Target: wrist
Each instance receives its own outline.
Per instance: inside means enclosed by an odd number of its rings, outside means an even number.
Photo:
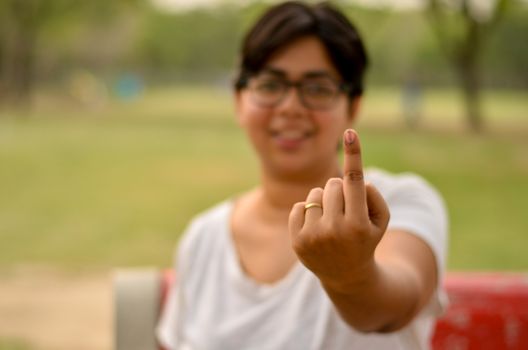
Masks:
[[[360,267],[357,267],[340,276],[322,277],[319,276],[322,286],[328,291],[341,294],[356,294],[369,291],[376,285],[379,277],[379,267],[373,258]]]

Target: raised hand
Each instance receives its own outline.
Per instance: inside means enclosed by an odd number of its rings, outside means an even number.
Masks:
[[[293,248],[304,265],[318,276],[325,285],[336,290],[349,290],[353,286],[364,282],[374,269],[374,250],[385,232],[389,218],[389,211],[383,198],[373,186],[364,182],[360,143],[357,133],[353,130],[349,129],[345,131],[343,140],[345,153],[344,159],[343,178],[330,178],[324,188],[315,188],[311,190],[305,201],[294,205],[289,218],[289,228]]]

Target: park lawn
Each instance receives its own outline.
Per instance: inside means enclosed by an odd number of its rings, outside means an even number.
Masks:
[[[0,339],[0,350],[29,350],[33,348],[31,347],[22,340],[16,339],[15,340],[9,339]]]
[[[30,117],[15,118],[5,111],[0,116],[0,268],[29,264],[43,264],[69,268],[104,268],[144,265],[163,267],[171,264],[174,246],[189,220],[196,214],[223,199],[252,187],[258,180],[257,165],[246,139],[236,125],[229,93],[219,88],[189,87],[151,90],[141,100],[126,102],[111,101],[99,110],[87,110],[75,105],[37,101],[37,109]],[[528,136],[526,125],[526,100],[521,93],[489,93],[485,105],[490,114],[489,125],[509,127],[479,135],[466,132],[455,117],[460,109],[456,95],[450,91],[431,92],[426,96],[424,128],[412,131],[404,128],[398,111],[398,94],[393,90],[377,90],[366,96],[358,129],[362,140],[364,165],[380,167],[395,172],[411,171],[421,174],[443,194],[450,214],[451,230],[448,268],[455,270],[524,270],[528,265],[528,256],[524,250],[528,221],[526,215],[528,191]]]

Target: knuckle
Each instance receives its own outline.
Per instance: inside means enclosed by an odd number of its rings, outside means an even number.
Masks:
[[[353,234],[361,235],[369,232],[370,230],[370,222],[367,220],[355,219],[353,220],[348,220],[347,225],[348,231],[355,233]]]
[[[359,170],[352,170],[354,171],[350,171],[345,174],[345,178],[352,181],[362,181],[364,178],[363,171]]]
[[[323,194],[323,189],[319,187],[318,187],[311,189],[309,193],[309,196],[319,196]]]
[[[299,254],[305,254],[311,250],[311,247],[316,246],[316,237],[311,230],[302,229],[298,237],[292,241],[292,246],[293,250]]]
[[[333,186],[342,186],[342,179],[338,178],[330,178],[327,182],[326,186],[328,187]]]
[[[353,147],[346,147],[346,153],[350,155],[357,155],[361,153],[361,151],[360,147],[355,146],[357,147],[351,146]]]
[[[307,253],[308,255],[309,250],[304,243],[305,242],[296,242],[292,244],[292,247],[295,253],[299,256],[305,256]]]
[[[359,230],[356,228],[352,228],[347,232],[348,234],[347,235],[348,239],[352,241],[357,245],[361,247],[369,245],[372,240],[372,236],[370,232],[369,231]]]
[[[328,235],[334,234],[340,231],[341,226],[340,225],[336,220],[323,220],[321,224],[321,232]]]
[[[300,253],[303,251],[303,247],[304,245],[301,239],[297,238],[297,239],[292,240],[291,245],[294,251]]]
[[[301,210],[299,209],[304,209],[305,202],[298,202],[294,204],[292,208],[292,211]]]
[[[391,214],[389,210],[388,209],[387,207],[386,213],[385,222],[386,227],[390,221],[391,217]]]

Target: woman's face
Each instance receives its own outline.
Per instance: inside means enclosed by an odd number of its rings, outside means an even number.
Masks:
[[[357,101],[351,103],[346,94],[338,89],[330,104],[322,96],[323,108],[317,104],[321,88],[337,88],[341,82],[341,77],[332,63],[324,46],[316,37],[309,36],[298,39],[272,55],[259,75],[251,78],[247,87],[236,94],[236,109],[239,123],[245,130],[258,153],[265,171],[276,175],[300,178],[330,173],[334,175],[339,171],[337,159],[337,146],[345,129],[349,126],[354,117]],[[289,88],[281,99],[273,99],[284,82],[303,83],[304,101],[299,95],[299,89]],[[268,103],[268,95],[276,103]]]

